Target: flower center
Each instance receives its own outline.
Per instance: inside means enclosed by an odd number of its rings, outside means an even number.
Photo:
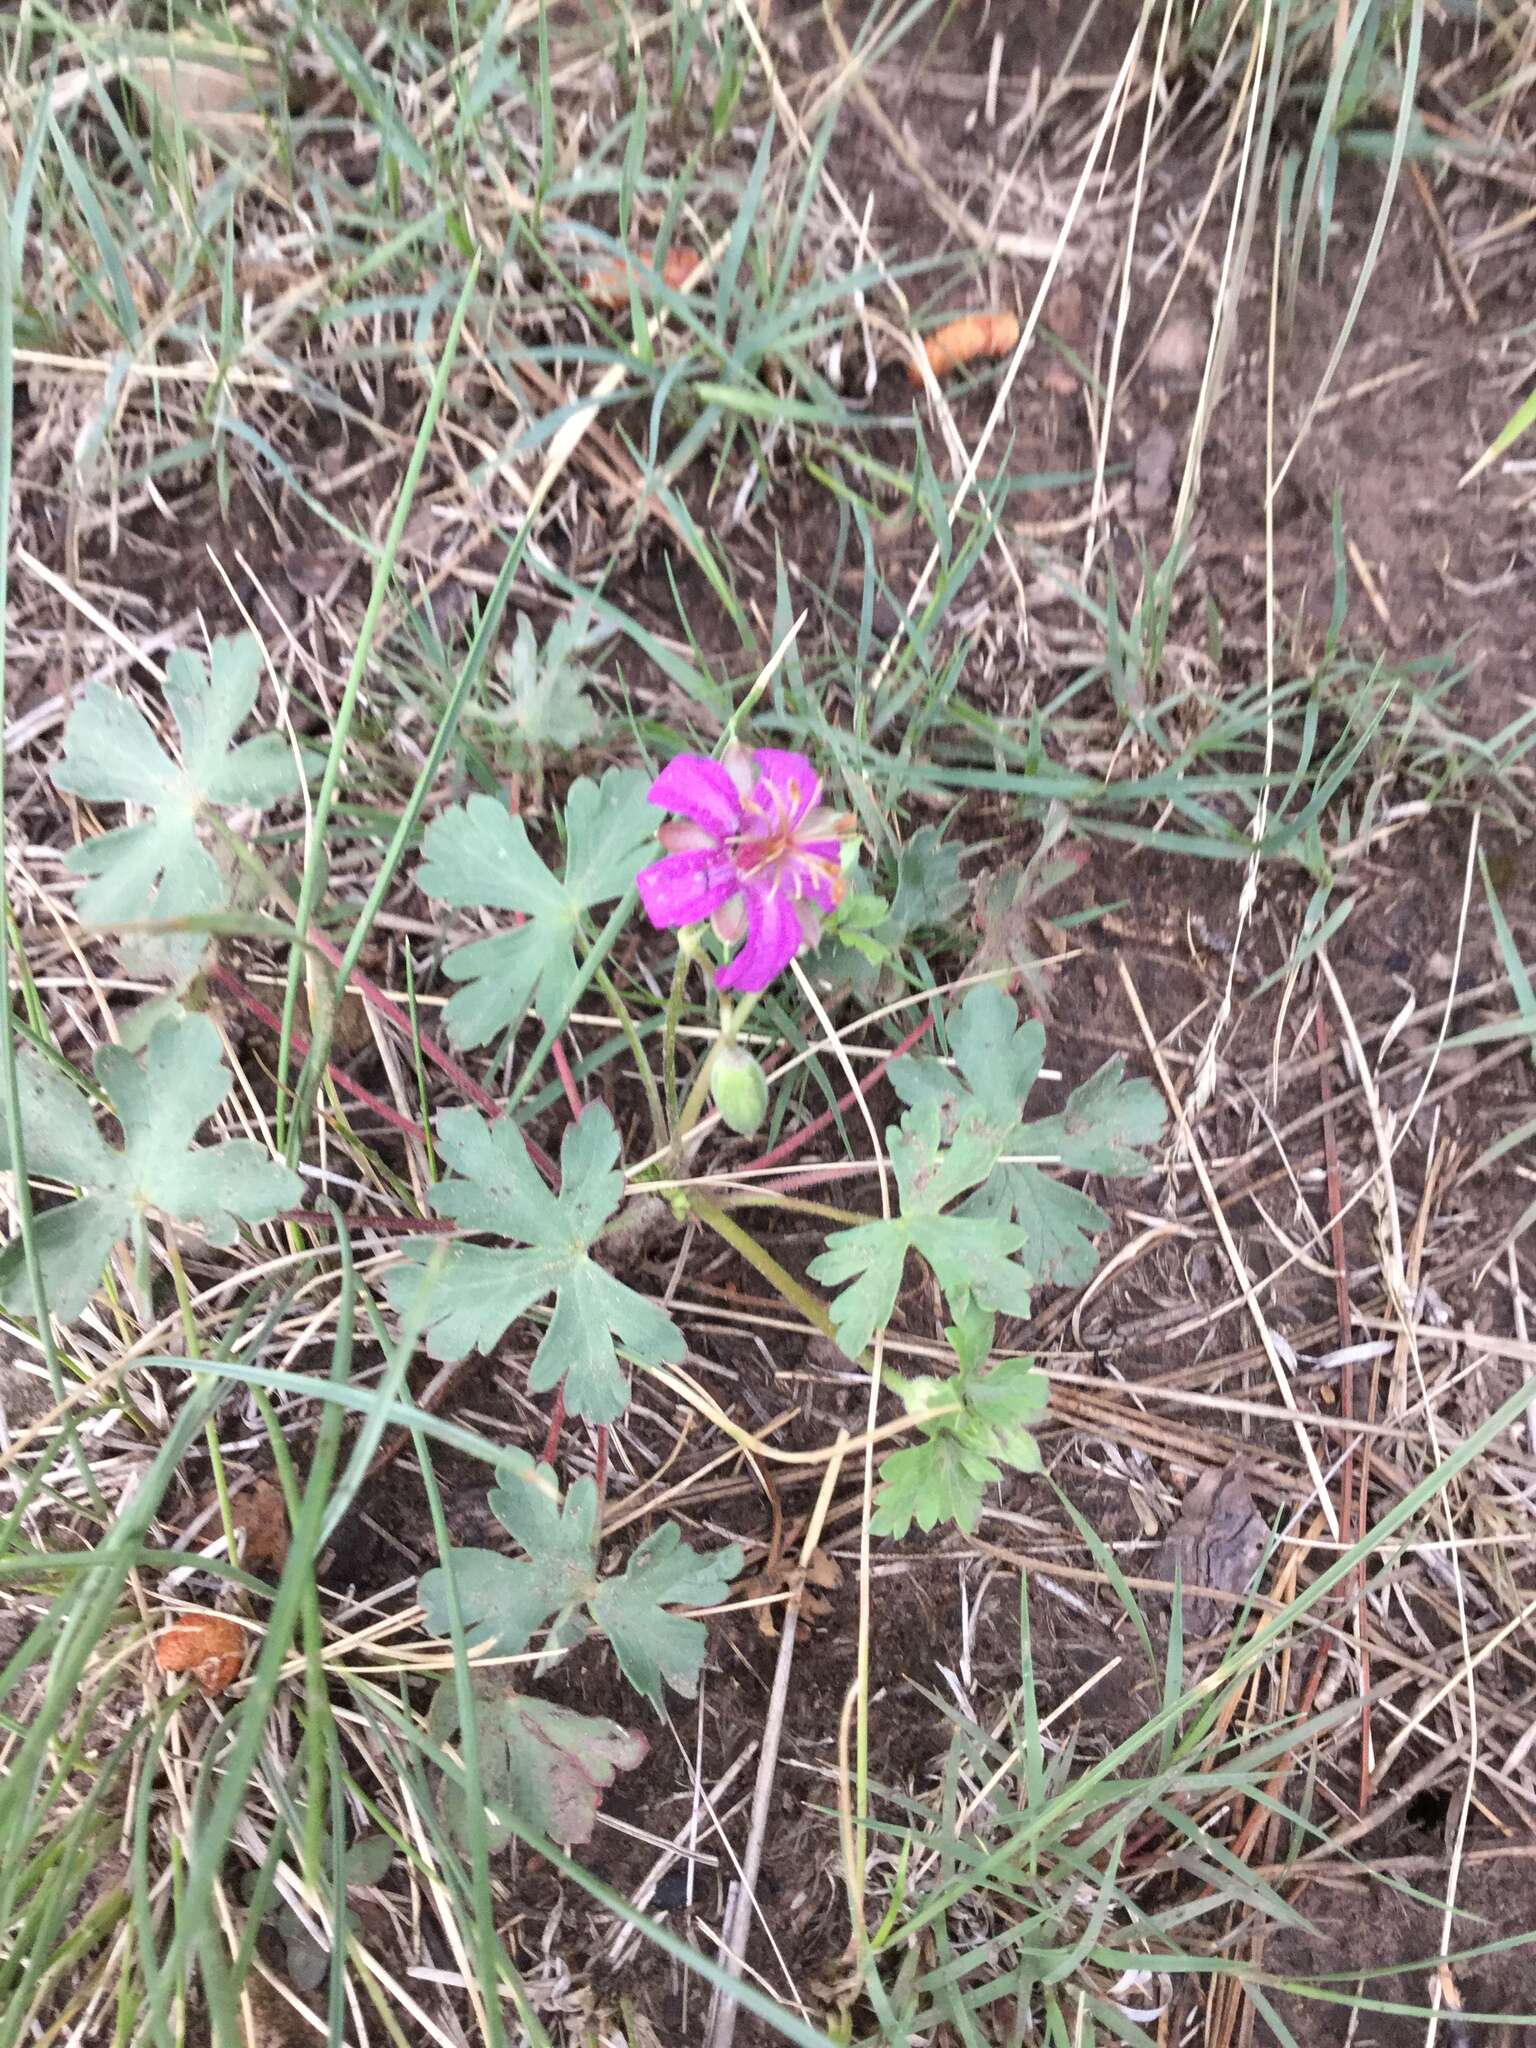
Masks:
[[[835,902],[841,898],[843,882],[840,861],[799,836],[804,828],[802,786],[793,777],[784,788],[765,780],[759,783],[743,806],[743,830],[731,841],[729,851],[743,880],[766,879],[771,887],[797,901],[815,887],[827,888]]]

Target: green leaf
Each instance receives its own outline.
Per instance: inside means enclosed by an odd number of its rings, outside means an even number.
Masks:
[[[36,1237],[50,1309],[66,1321],[78,1315],[93,1292],[111,1246],[126,1235],[138,1240],[152,1211],[200,1228],[216,1246],[234,1243],[239,1222],[261,1222],[301,1198],[301,1179],[252,1140],[236,1139],[197,1149],[191,1144],[199,1127],[220,1106],[232,1084],[216,1029],[206,1016],[192,1015],[163,1019],[151,1033],[141,1062],[120,1046],[102,1046],[95,1057],[95,1074],[121,1124],[124,1142],[121,1151],[104,1142],[76,1084],[28,1050],[18,1062],[22,1138],[30,1176],[60,1179],[83,1190],[78,1198],[37,1218]],[[0,1306],[29,1318],[40,1312],[27,1278],[20,1239],[0,1249]],[[0,1110],[0,1165],[14,1164],[14,1143]]]
[[[953,1521],[967,1533],[975,1528],[983,1501],[985,1485],[1002,1477],[997,1467],[966,1445],[961,1437],[946,1432],[895,1451],[881,1462],[879,1487],[870,1524],[873,1534],[903,1538],[914,1522],[926,1533],[943,1521]]]
[[[1145,1080],[1125,1080],[1123,1059],[1117,1054],[1070,1094],[1063,1113],[1021,1126],[1030,1150],[1052,1154],[1062,1168],[1114,1176],[1141,1175],[1149,1169],[1143,1150],[1158,1140],[1166,1118],[1163,1101],[1157,1090]]]
[[[444,1111],[438,1120],[441,1153],[457,1175],[432,1191],[432,1207],[466,1228],[521,1242],[522,1249],[414,1239],[404,1247],[405,1263],[384,1276],[389,1299],[403,1316],[411,1312],[421,1285],[427,1285],[426,1332],[430,1355],[447,1361],[494,1348],[516,1318],[553,1293],[556,1304],[530,1369],[529,1390],[544,1393],[564,1380],[567,1411],[595,1422],[612,1422],[627,1405],[627,1385],[616,1346],[642,1365],[681,1361],[684,1341],[668,1313],[596,1264],[589,1250],[623,1199],[618,1137],[609,1111],[599,1103],[567,1127],[562,1143],[560,1193],[547,1189],[510,1118],[490,1125],[468,1108]]]
[[[1020,1317],[1030,1314],[1031,1275],[1011,1258],[1025,1243],[1024,1229],[1002,1217],[986,1219],[941,1213],[950,1202],[990,1174],[1001,1146],[974,1105],[953,1127],[949,1146],[940,1145],[940,1105],[930,1099],[909,1109],[899,1128],[886,1131],[886,1144],[900,1193],[900,1214],[830,1234],[825,1251],[809,1266],[811,1277],[830,1283],[852,1282],[831,1304],[837,1342],[850,1357],[857,1357],[891,1317],[909,1249],[925,1258],[952,1304],[971,1302]]]
[[[512,1836],[509,1814],[562,1845],[578,1845],[590,1840],[602,1794],[620,1770],[634,1770],[648,1752],[646,1738],[610,1720],[586,1715],[515,1692],[494,1672],[471,1672],[469,1681],[474,1707],[481,1794],[486,1810],[486,1845],[495,1854]],[[456,1687],[449,1681],[438,1688],[429,1711],[429,1733],[444,1745],[456,1739],[460,1724]],[[468,1844],[465,1788],[445,1776],[438,1798],[446,1825],[461,1844]]]
[[[1040,1451],[1029,1426],[1039,1420],[1051,1398],[1051,1381],[1027,1358],[1000,1358],[990,1371],[963,1373],[963,1397],[968,1416],[963,1426],[975,1444],[984,1444],[991,1454],[1024,1473],[1039,1473]]]
[[[848,877],[848,894],[826,923],[824,937],[807,964],[812,975],[848,980],[856,997],[872,1003],[881,982],[881,972],[894,957],[899,957],[922,930],[951,930],[968,903],[970,890],[959,874],[960,851],[943,843],[938,828],[924,825],[901,848],[896,857],[896,885],[889,904],[865,884],[869,877],[858,867]]]
[[[506,721],[514,728],[529,751],[538,756],[546,747],[569,751],[587,743],[598,731],[598,716],[585,691],[591,675],[576,655],[583,635],[583,623],[567,614],[553,628],[541,653],[530,618],[519,613],[516,634],[506,668],[510,702]]]
[[[1046,1409],[1049,1381],[1027,1358],[1008,1358],[986,1366],[996,1319],[971,1307],[946,1334],[956,1352],[959,1369],[950,1379],[888,1377],[920,1431],[920,1438],[882,1461],[872,1529],[877,1533],[903,1537],[914,1521],[924,1532],[950,1519],[969,1534],[979,1519],[985,1486],[1001,1478],[999,1463],[1030,1473],[1042,1468],[1031,1426]]]
[[[809,1272],[817,1280],[851,1283],[832,1305],[838,1344],[851,1356],[858,1356],[893,1311],[909,1249],[925,1257],[953,1306],[1028,1315],[1031,1288],[1039,1282],[1074,1283],[1090,1276],[1097,1262],[1091,1238],[1109,1221],[1091,1199],[1024,1160],[1038,1154],[1073,1170],[1125,1175],[1146,1170],[1140,1147],[1155,1140],[1163,1124],[1162,1102],[1148,1083],[1125,1081],[1122,1062],[1114,1059],[1072,1094],[1060,1115],[1031,1123],[1023,1121],[1023,1105],[1038,1076],[1044,1052],[1044,1029],[1033,1020],[1020,1025],[1015,1004],[994,986],[972,988],[948,1027],[953,1064],[931,1056],[908,1056],[891,1063],[890,1080],[908,1109],[886,1143],[901,1195],[900,1216],[833,1234]]]
[[[964,1211],[979,1220],[1012,1220],[1024,1229],[1028,1264],[1039,1282],[1077,1286],[1092,1276],[1098,1260],[1091,1239],[1108,1225],[1109,1218],[1088,1196],[1060,1182],[1041,1166],[1021,1163],[1021,1155],[1050,1160],[1056,1168],[1118,1176],[1140,1174],[1148,1169],[1142,1149],[1156,1142],[1164,1123],[1163,1101],[1149,1082],[1125,1080],[1123,1062],[1117,1055],[1071,1094],[1061,1114],[1032,1122],[1023,1120],[1024,1103],[1038,1076],[1044,1052],[1044,1031],[1034,1019],[1020,1025],[1014,1003],[995,987],[972,989],[949,1029],[954,1068],[933,1057],[915,1056],[892,1062],[891,1082],[904,1102],[936,1108],[942,1135],[982,1126],[996,1142],[998,1161]]]
[[[675,1525],[663,1524],[631,1555],[622,1574],[601,1578],[598,1569],[599,1516],[596,1486],[590,1478],[579,1478],[562,1504],[554,1471],[521,1452],[507,1453],[503,1482],[490,1496],[492,1511],[527,1553],[519,1560],[488,1550],[453,1549],[442,1566],[424,1575],[418,1592],[430,1629],[441,1636],[450,1633],[449,1574],[469,1647],[501,1656],[521,1654],[541,1625],[554,1622],[547,1653],[558,1655],[585,1633],[579,1610],[611,1641],[626,1677],[659,1708],[662,1702],[662,1679],[689,1697],[695,1692],[706,1643],[704,1624],[666,1611],[674,1605],[714,1605],[741,1569],[742,1551],[734,1544],[704,1557],[684,1543]]]
[[[388,1873],[396,1852],[396,1845],[387,1834],[377,1832],[359,1837],[344,1853],[345,1880],[348,1886],[378,1887]]]
[[[668,1612],[670,1605],[709,1606],[721,1600],[743,1561],[738,1546],[702,1556],[683,1542],[676,1524],[667,1523],[658,1528],[629,1559],[622,1575],[604,1580],[590,1602],[591,1615],[610,1640],[628,1681],[659,1707],[662,1700],[662,1679],[688,1698],[695,1694],[706,1645],[705,1623]]]
[[[960,849],[944,843],[937,826],[922,826],[905,843],[896,857],[896,882],[889,917],[880,935],[895,948],[920,930],[950,927],[966,907],[970,891],[960,875]]]
[[[978,1372],[988,1361],[995,1335],[996,1318],[973,1303],[968,1303],[957,1317],[955,1325],[946,1327],[944,1335],[955,1354],[962,1373]],[[934,1385],[942,1387],[944,1383],[935,1380]]]
[[[194,653],[179,651],[168,661],[164,693],[180,737],[181,764],[173,760],[136,704],[103,684],[89,684],[66,729],[63,757],[52,775],[57,787],[96,803],[137,804],[152,816],[89,840],[68,855],[68,868],[90,877],[76,906],[83,921],[104,926],[205,916],[227,905],[228,878],[200,838],[199,823],[212,808],[267,808],[299,786],[300,768],[287,741],[271,732],[236,745],[233,738],[256,704],[262,666],[261,646],[252,633],[213,642],[210,671]],[[206,934],[168,931],[163,935],[127,935],[120,949],[124,964],[137,972],[168,973],[183,982],[197,969],[207,948]]]
[[[633,770],[609,769],[599,785],[583,777],[572,784],[565,811],[566,855],[563,878],[558,879],[531,846],[525,824],[489,796],[477,796],[435,818],[423,837],[425,859],[416,876],[424,894],[450,905],[520,912],[526,921],[516,929],[461,946],[446,962],[448,977],[464,984],[447,1003],[445,1015],[450,1036],[460,1045],[480,1045],[534,1010],[546,1027],[558,1024],[569,1010],[577,980],[576,944],[586,912],[630,889],[641,866],[655,853],[657,816],[647,799],[648,779]]]
[[[1015,1004],[995,986],[972,988],[958,1011],[949,1018],[948,1036],[955,1066],[933,1056],[907,1055],[892,1062],[889,1072],[893,1087],[904,1102],[912,1106],[931,1104],[938,1110],[941,1132],[947,1137],[966,1116],[979,1116],[1001,1144],[1019,1123],[1026,1098],[1038,1077],[1045,1050],[1044,1028],[1033,1018],[1020,1025]]]
[[[568,1649],[585,1634],[577,1613],[597,1582],[598,1500],[593,1481],[579,1478],[563,1506],[553,1468],[515,1451],[505,1469],[513,1476],[488,1496],[492,1511],[528,1554],[519,1560],[485,1549],[468,1548],[452,1550],[446,1564],[424,1574],[418,1593],[431,1631],[442,1636],[451,1632],[447,1574],[452,1572],[468,1647],[500,1656],[519,1656],[545,1622],[554,1621],[550,1651]]]

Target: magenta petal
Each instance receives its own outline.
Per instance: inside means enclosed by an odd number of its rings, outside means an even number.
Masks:
[[[770,784],[787,823],[796,826],[820,799],[821,781],[808,759],[798,752],[774,749],[756,749],[753,756],[762,781]],[[759,803],[763,797],[760,790],[757,794]]]
[[[680,756],[668,764],[654,781],[648,793],[649,801],[661,808],[677,812],[723,839],[739,828],[742,801],[729,775],[720,764],[699,756]]]
[[[739,877],[729,856],[718,850],[673,853],[643,869],[636,878],[643,907],[652,924],[666,929],[703,921],[740,888]]]
[[[759,991],[767,987],[790,962],[805,938],[793,902],[773,889],[752,889],[747,889],[748,937],[738,954],[716,975],[716,986],[722,990]]]

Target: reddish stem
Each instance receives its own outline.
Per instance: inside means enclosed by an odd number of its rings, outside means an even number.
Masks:
[[[426,1031],[414,1030],[407,1013],[355,967],[350,978],[360,995],[381,1015],[394,1024],[408,1043],[415,1041],[423,1055],[449,1077],[465,1097],[485,1111],[490,1122],[500,1117],[501,1107]],[[558,1179],[558,1172],[551,1157],[525,1131],[523,1139],[536,1166],[552,1186]],[[334,966],[340,964],[341,954],[320,932],[310,933],[311,943]]]
[[[350,978],[360,994],[378,1013],[394,1023],[408,1042],[414,1038],[424,1056],[448,1076],[465,1096],[484,1110],[493,1119],[500,1114],[500,1106],[429,1034],[413,1027],[408,1014],[354,965]],[[310,943],[334,966],[340,966],[341,953],[322,933],[310,932]]]
[[[842,1096],[834,1106],[829,1108],[750,1164],[748,1171],[763,1170],[791,1157],[861,1096],[866,1096],[882,1077],[891,1061],[907,1052],[929,1032],[933,1024],[933,1016],[930,1012],[885,1058],[879,1061],[857,1085]]]
[[[541,1462],[553,1465],[565,1415],[563,1383],[555,1389],[552,1415]]]
[[[793,1194],[855,1176],[868,1176],[870,1163],[866,1160],[851,1160],[844,1162],[829,1162],[780,1179],[776,1178],[765,1184],[775,1193]]]
[[[551,1048],[552,1059],[573,1118],[579,1118],[585,1105],[578,1088],[562,1043],[557,1037]]]
[[[404,1116],[390,1104],[367,1089],[329,1061],[325,1072],[337,1087],[395,1128],[423,1143],[424,1133],[419,1125]],[[232,971],[219,963],[208,969],[208,977],[222,986],[249,1011],[275,1032],[280,1032],[281,1021],[277,1013],[250,992]],[[311,1040],[295,1029],[291,1040],[300,1058],[307,1054]]]

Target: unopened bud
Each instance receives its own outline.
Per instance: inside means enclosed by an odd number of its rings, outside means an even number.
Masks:
[[[738,1045],[727,1045],[716,1053],[711,1071],[711,1095],[715,1106],[730,1129],[741,1135],[749,1135],[759,1129],[767,1113],[768,1091],[766,1078],[757,1059]]]

